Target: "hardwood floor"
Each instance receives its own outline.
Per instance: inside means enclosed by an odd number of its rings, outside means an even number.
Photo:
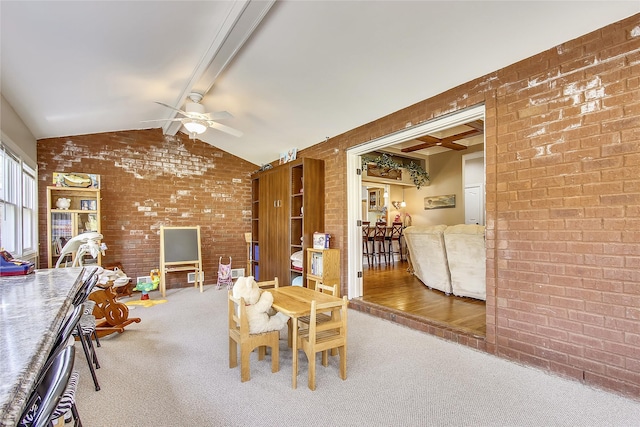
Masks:
[[[356,304],[361,303],[365,305],[378,306],[387,308],[400,316],[404,313],[415,321],[442,326],[449,331],[472,335],[478,338],[486,336],[486,310],[484,301],[464,297],[448,296],[441,291],[429,289],[418,279],[407,271],[408,262],[397,262],[389,266],[384,265],[364,266],[363,295]]]

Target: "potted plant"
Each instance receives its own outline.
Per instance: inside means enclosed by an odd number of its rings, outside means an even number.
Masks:
[[[385,153],[375,158],[370,158],[362,157],[362,169],[368,169],[370,175],[371,175],[394,179],[401,179],[400,169],[404,168],[408,170],[412,180],[417,189],[419,189],[430,181],[429,173],[423,169],[421,165],[412,160],[409,164],[404,165],[393,160],[391,156]],[[375,169],[372,169],[369,165],[371,164],[375,165]]]

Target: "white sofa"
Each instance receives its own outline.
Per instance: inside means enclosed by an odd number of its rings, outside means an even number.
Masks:
[[[412,226],[405,229],[403,234],[409,253],[414,273],[422,282],[430,288],[438,289],[448,294],[452,293],[457,296],[470,297],[486,301],[486,254],[485,249],[484,226],[460,224],[452,226],[439,225],[433,226]]]
[[[412,264],[414,273],[422,282],[430,288],[437,289],[449,295],[452,291],[452,286],[445,247],[444,232],[447,227],[446,225],[437,225],[433,226],[410,226],[403,230],[403,234]]]
[[[444,232],[444,236],[448,265],[451,277],[451,282],[454,295],[470,297],[486,301],[486,261],[485,238],[485,226],[461,224],[447,227]]]

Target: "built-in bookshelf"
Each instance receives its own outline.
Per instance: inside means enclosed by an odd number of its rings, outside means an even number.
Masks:
[[[47,191],[47,206],[48,254],[48,267],[53,268],[56,264],[63,247],[69,240],[79,234],[90,231],[100,232],[100,190],[93,188],[81,188],[48,186]],[[85,264],[94,263],[100,264],[101,260],[99,254],[97,259],[89,258],[85,260]],[[68,199],[68,207],[63,207],[67,204],[57,203],[61,199]]]

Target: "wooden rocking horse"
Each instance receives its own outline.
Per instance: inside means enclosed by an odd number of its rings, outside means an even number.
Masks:
[[[96,319],[96,331],[99,337],[105,336],[115,332],[122,333],[125,327],[132,323],[140,323],[141,318],[128,318],[129,311],[128,307],[124,304],[116,301],[117,294],[109,284],[108,286],[91,293],[89,299],[93,300],[96,304],[94,308],[93,313]]]

